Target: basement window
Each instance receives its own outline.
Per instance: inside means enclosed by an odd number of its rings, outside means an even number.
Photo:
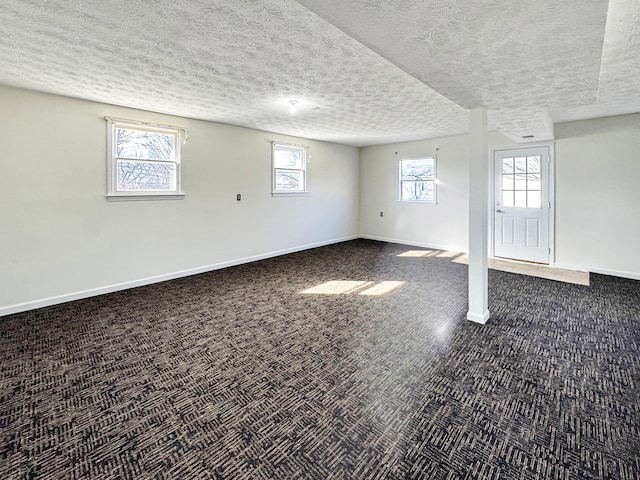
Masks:
[[[403,159],[399,161],[399,201],[409,203],[436,203],[436,180],[435,176],[436,164],[435,156],[418,158]]]
[[[153,125],[124,120],[107,118],[109,141],[108,170],[108,188],[107,199],[113,200],[168,199],[183,198],[181,172],[181,140],[186,131],[176,127]]]
[[[306,179],[307,175],[308,147],[276,142],[272,142],[272,195],[302,195],[307,193]]]

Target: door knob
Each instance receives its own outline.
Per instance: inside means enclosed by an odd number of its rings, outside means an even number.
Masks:
[[[497,209],[496,208],[496,213],[505,213],[503,210]]]

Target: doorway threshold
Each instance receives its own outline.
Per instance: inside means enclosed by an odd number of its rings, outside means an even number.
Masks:
[[[488,264],[489,269],[530,276],[580,285],[589,286],[589,272],[584,272],[553,267],[548,265],[489,257]],[[463,254],[451,260],[455,262],[468,265],[468,254]]]

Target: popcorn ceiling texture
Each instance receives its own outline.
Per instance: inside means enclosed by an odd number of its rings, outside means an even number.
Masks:
[[[597,96],[597,100],[593,103],[572,109],[553,111],[552,117],[558,122],[568,121],[639,112],[640,106],[640,0],[616,0],[609,2],[609,7]]]
[[[489,111],[491,124],[513,136],[532,134],[551,138],[552,131],[545,122],[545,110],[552,108],[569,108],[594,103],[596,96],[608,2],[575,0],[564,2],[553,0],[482,0],[471,2],[444,0],[378,2],[373,0],[356,0],[348,2],[337,0],[299,0],[306,6],[437,91],[466,109],[484,105]]]
[[[295,2],[287,0],[181,1],[136,2],[120,0],[108,2],[29,1],[0,3],[0,20],[4,33],[0,38],[0,83],[109,103],[335,142],[358,145],[432,137],[465,132],[469,125],[466,111],[393,65]],[[292,118],[288,113],[289,99],[299,100],[299,114]]]
[[[470,3],[451,0],[395,1],[279,0],[251,1],[171,0],[98,2],[78,0],[25,0],[0,3],[0,84],[303,137],[361,146],[451,135],[468,131],[468,107],[487,106],[491,125],[514,138],[533,133],[536,141],[553,137],[552,120],[570,120],[640,111],[639,64],[639,3],[635,0],[610,1],[608,21],[606,0],[538,0],[482,0]],[[293,117],[288,114],[288,99],[298,99],[299,114]]]

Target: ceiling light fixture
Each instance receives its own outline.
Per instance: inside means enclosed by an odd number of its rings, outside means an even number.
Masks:
[[[290,100],[289,102],[290,106],[289,108],[289,112],[291,115],[295,115],[297,112],[297,107],[298,101],[296,100]]]

